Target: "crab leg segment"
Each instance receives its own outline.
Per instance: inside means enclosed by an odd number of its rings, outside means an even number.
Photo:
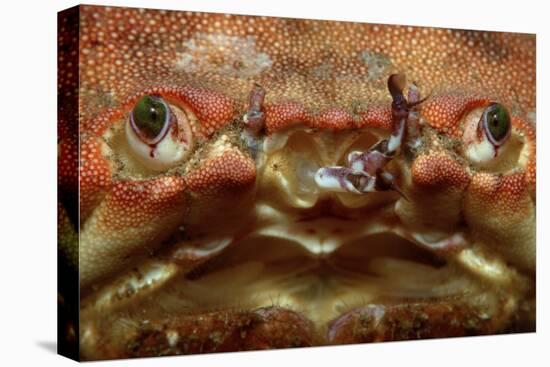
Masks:
[[[396,191],[406,198],[395,183],[395,177],[382,169],[399,153],[407,132],[407,123],[411,117],[413,122],[417,121],[416,115],[411,116],[410,112],[413,107],[422,102],[417,87],[413,85],[409,91],[409,102],[402,93],[406,85],[405,75],[400,74],[392,74],[388,80],[388,88],[392,98],[392,115],[393,129],[389,138],[380,141],[364,152],[353,151],[347,156],[347,167],[323,167],[318,170],[315,176],[315,180],[318,186],[329,191],[339,191],[357,193],[392,190]]]

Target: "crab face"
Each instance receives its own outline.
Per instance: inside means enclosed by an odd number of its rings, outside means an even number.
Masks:
[[[430,43],[440,44],[456,35],[439,30],[337,23],[335,30],[317,22],[175,13],[87,7],[83,9],[83,36],[89,41],[95,27],[123,17],[131,23],[120,25],[133,39],[145,61],[117,62],[120,48],[132,52],[132,41],[120,42],[111,34],[115,55],[110,62],[98,57],[103,40],[82,46],[82,65],[95,65],[81,82],[87,106],[80,127],[80,220],[81,352],[86,359],[258,349],[496,333],[533,328],[535,249],[535,130],[527,112],[534,111],[534,86],[527,82],[535,46],[528,54],[515,48],[533,41],[525,36],[488,35],[500,46],[522,58],[502,59],[516,78],[500,83],[484,73],[486,89],[476,84],[477,78],[462,70],[443,69],[444,57],[430,54],[431,69],[403,57],[408,46],[422,58]],[[459,32],[456,44],[468,55],[492,50],[493,43],[476,41],[480,34]],[[373,36],[372,44],[336,41],[340,32],[353,39],[362,32]],[[393,34],[416,41],[400,50],[385,46]],[[110,67],[121,70],[124,82],[104,78]],[[270,32],[246,36],[245,22]],[[417,83],[389,74],[405,67]],[[476,58],[479,71],[494,70],[490,61]],[[151,27],[146,35],[133,32],[142,21]],[[513,102],[506,91],[512,83],[520,98]],[[321,33],[329,50],[316,47]],[[299,45],[300,38],[314,45],[306,50]],[[469,51],[470,38],[478,49]],[[110,107],[96,97],[108,98]],[[186,47],[171,47],[171,41]]]

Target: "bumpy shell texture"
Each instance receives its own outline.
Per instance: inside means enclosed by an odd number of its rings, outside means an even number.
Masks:
[[[141,9],[82,6],[60,16],[59,51],[59,100],[79,103],[59,103],[60,250],[67,260],[67,267],[80,272],[82,358],[93,359],[291,347],[486,334],[534,330],[536,172],[535,35]],[[172,118],[164,147],[128,139],[129,117],[137,101],[145,95],[161,98]],[[494,120],[507,130],[497,147],[480,122],[486,108],[497,103],[509,112],[509,121]],[[407,76],[402,92],[407,106],[402,134],[387,83],[393,73]],[[395,152],[373,147],[382,140],[389,146],[402,137]],[[344,172],[327,181],[318,172]],[[260,124],[252,130],[249,116],[259,117]],[[136,159],[136,143],[144,154]],[[78,33],[69,24],[79,21]],[[155,159],[166,165],[156,170]]]

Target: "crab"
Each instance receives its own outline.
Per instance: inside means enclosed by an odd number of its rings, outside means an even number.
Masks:
[[[75,11],[80,17],[80,123],[74,125],[66,115],[75,114],[76,106],[65,106],[60,116],[60,249],[70,268],[80,271],[80,354],[85,360],[327,345],[531,331],[535,328],[536,135],[534,125],[534,37],[523,35],[332,22],[85,6]],[[70,85],[74,73],[63,72],[61,85]],[[76,185],[80,185],[77,215],[73,215]],[[65,64],[71,52],[61,49]]]

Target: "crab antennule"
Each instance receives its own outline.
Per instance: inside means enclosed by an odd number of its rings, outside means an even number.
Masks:
[[[246,128],[250,132],[254,134],[258,134],[264,129],[265,125],[265,115],[263,111],[263,104],[266,93],[264,88],[260,84],[255,83],[250,93],[248,110],[247,111],[243,118]]]
[[[392,111],[393,129],[389,139],[382,140],[370,147],[367,152],[354,151],[348,154],[347,161],[347,167],[323,167],[318,170],[315,176],[315,182],[321,188],[331,191],[338,191],[351,192],[360,194],[369,192],[393,190],[397,192],[404,198],[408,200],[400,188],[396,185],[394,176],[382,169],[400,152],[401,147],[405,140],[409,120],[415,122],[415,115],[411,116],[409,113],[411,108],[425,100],[420,100],[420,94],[417,87],[413,85],[410,89],[408,94],[410,101],[402,94],[406,84],[406,77],[402,74],[392,74],[388,80],[388,89],[393,99],[391,107]]]
[[[362,171],[356,170],[346,167],[337,167],[323,167],[318,170],[314,178],[317,185],[321,188],[335,192],[349,192],[358,194],[376,191],[376,178]]]

